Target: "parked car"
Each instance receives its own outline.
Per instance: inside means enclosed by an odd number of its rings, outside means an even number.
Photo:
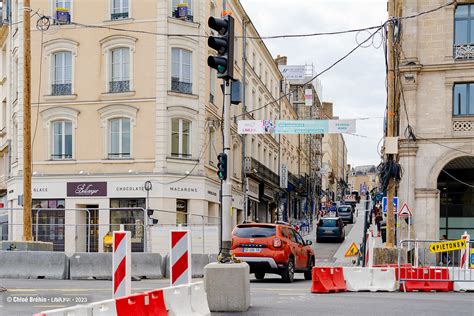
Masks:
[[[232,254],[237,258],[248,263],[250,267],[250,273],[255,273],[256,279],[264,279],[266,273],[274,273],[282,276],[283,281],[290,283],[293,282],[295,272],[303,272],[306,280],[311,280],[311,271],[315,261],[315,255],[311,245],[311,241],[304,241],[300,234],[291,226],[287,223],[277,222],[276,224],[266,223],[248,223],[237,225],[234,229],[232,235]]]
[[[355,218],[354,213],[351,206],[349,205],[340,205],[338,208],[337,212],[339,217],[341,218],[344,223],[348,223],[352,224],[355,222]]]
[[[326,240],[335,240],[342,243],[345,239],[345,233],[344,224],[340,217],[324,217],[319,220],[317,225],[316,234],[316,241],[319,242]]]

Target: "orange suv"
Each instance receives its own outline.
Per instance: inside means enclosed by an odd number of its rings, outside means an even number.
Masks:
[[[249,264],[250,268],[250,273],[255,273],[256,279],[264,279],[266,273],[275,273],[281,275],[284,281],[289,283],[293,282],[295,272],[303,272],[306,280],[311,280],[311,270],[315,262],[315,257],[314,252],[311,246],[311,241],[304,241],[302,237],[288,223],[278,222],[276,224],[264,223],[248,223],[237,225],[234,229],[232,235],[232,254],[237,258]]]

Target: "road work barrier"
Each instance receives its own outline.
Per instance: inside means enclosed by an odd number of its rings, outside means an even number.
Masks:
[[[369,291],[373,292],[380,291],[395,291],[397,287],[395,268],[386,267],[361,268],[357,267],[343,267],[343,273],[348,291],[356,292],[361,291]]]
[[[84,305],[79,305],[66,308],[44,311],[34,316],[57,316],[61,315],[76,316],[89,316],[93,315],[106,316],[150,316],[183,315],[206,316],[211,315],[209,309],[203,281],[191,284],[183,285],[155,290],[147,292],[135,294]]]
[[[24,251],[0,251],[0,278],[25,279],[68,279],[69,267],[69,262],[67,256],[63,253],[59,252],[39,251],[34,251],[30,252]]]
[[[468,269],[470,268],[463,269],[455,267],[450,267],[449,270],[449,275],[451,280],[453,280],[453,290],[457,292],[459,292],[474,291],[474,269]]]
[[[313,267],[312,272],[312,282],[311,293],[319,293],[342,292],[347,291],[346,284],[344,278],[343,271],[342,267]]]
[[[453,281],[451,281],[448,268],[436,267],[420,267],[416,268],[413,268],[407,272],[405,281],[401,275],[400,280],[400,290],[409,292],[416,291],[429,292],[433,291],[446,292],[453,290]]]
[[[170,249],[170,286],[178,285],[187,284],[191,283],[192,271],[191,251],[191,247],[190,240],[191,242],[190,230],[174,230],[170,231],[170,242],[171,240]]]
[[[112,278],[113,288],[113,296],[116,298],[127,296],[131,294],[131,239],[131,235],[129,231],[114,231],[113,234],[113,274]]]

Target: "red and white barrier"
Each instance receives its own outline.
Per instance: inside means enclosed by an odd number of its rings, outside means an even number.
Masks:
[[[463,235],[461,235],[461,239],[466,241],[466,247],[465,249],[461,249],[461,259],[459,263],[459,267],[462,269],[469,269],[470,267],[470,262],[469,258],[470,246],[469,241],[470,243],[470,235],[465,231]]]
[[[368,267],[372,267],[373,265],[373,252],[375,241],[375,239],[371,236],[373,235],[368,229],[366,235],[365,260],[365,266]]]
[[[190,230],[173,230],[169,233],[171,234],[170,265],[170,282],[171,286],[182,285],[191,283],[191,251],[190,253],[191,245]]]
[[[131,291],[131,246],[130,231],[115,231],[113,234],[113,297],[117,298],[125,296],[130,295]]]

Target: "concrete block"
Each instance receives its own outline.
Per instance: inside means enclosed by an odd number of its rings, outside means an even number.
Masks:
[[[375,265],[392,264],[397,264],[398,262],[398,250],[395,248],[391,249],[387,248],[374,248],[373,256],[374,256],[373,260],[373,264]],[[402,250],[401,253],[401,263],[405,263],[406,262],[407,254],[406,250]]]
[[[225,264],[217,263],[211,263],[206,266],[204,270],[204,278],[209,307],[212,312],[246,312],[250,306],[250,270],[248,264],[244,262],[244,263]]]
[[[204,275],[204,269],[206,265],[210,262],[210,259],[208,254],[192,254],[191,256],[192,264],[191,268],[192,272],[192,277],[195,278],[202,278]],[[170,276],[170,258],[168,254],[166,254],[163,258],[162,269],[162,273],[164,278],[169,278]]]
[[[83,279],[111,280],[112,280],[112,253],[75,253],[69,258],[70,266],[70,280]]]
[[[159,279],[163,278],[161,269],[162,263],[162,258],[160,254],[156,253],[132,253],[132,268],[131,266],[132,272],[132,276],[141,278],[152,279]]]
[[[0,251],[0,278],[25,279],[68,279],[68,258],[64,253],[60,252],[38,251],[33,251],[29,252],[25,251]]]
[[[202,278],[204,275],[204,269],[207,264],[209,264],[209,255],[207,254],[193,254],[191,255],[192,263],[192,277],[195,278]]]
[[[53,251],[53,243],[51,242],[31,241],[27,242],[23,241],[0,241],[0,250],[8,251],[12,250],[17,251]]]

